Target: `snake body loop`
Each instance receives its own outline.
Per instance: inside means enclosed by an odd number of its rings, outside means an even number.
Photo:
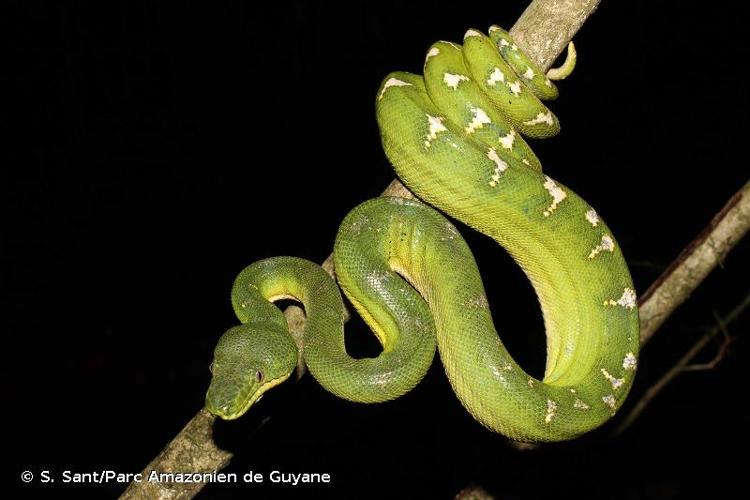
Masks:
[[[593,209],[568,188],[542,173],[541,163],[521,136],[544,138],[559,132],[559,121],[539,100],[557,97],[555,85],[519,50],[508,33],[493,25],[487,37],[475,29],[466,32],[463,46],[439,41],[428,50],[423,76],[396,71],[385,78],[376,97],[378,123],[385,152],[400,178],[424,202],[394,198],[371,199],[352,210],[342,222],[335,243],[334,260],[338,284],[381,342],[384,351],[375,359],[352,359],[346,352],[343,339],[344,305],[335,283],[318,265],[288,256],[255,262],[239,274],[232,292],[233,307],[243,324],[224,334],[215,352],[212,382],[207,395],[207,409],[226,419],[238,417],[269,388],[286,379],[294,368],[297,354],[282,314],[271,302],[280,298],[294,298],[304,304],[308,320],[304,329],[302,354],[313,376],[328,390],[351,401],[378,402],[401,396],[421,380],[432,362],[436,344],[451,385],[465,408],[486,427],[521,441],[553,441],[569,439],[603,424],[621,405],[633,381],[637,360],[639,336],[635,293],[625,261],[611,231]],[[453,225],[428,204],[491,237],[507,250],[528,276],[540,300],[547,336],[547,363],[543,381],[531,377],[512,359],[495,331],[481,279],[471,252]]]

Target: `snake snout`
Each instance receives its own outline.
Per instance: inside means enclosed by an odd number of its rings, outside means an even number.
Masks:
[[[230,420],[239,417],[244,411],[248,401],[252,397],[245,391],[240,390],[228,391],[222,384],[212,380],[212,382],[206,395],[205,406],[208,411],[214,415],[226,420]]]

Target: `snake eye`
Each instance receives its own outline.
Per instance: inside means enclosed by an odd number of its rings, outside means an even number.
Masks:
[[[259,369],[257,372],[256,370],[255,377],[256,380],[259,384],[263,379],[263,374]]]
[[[212,362],[209,366],[209,370],[213,375],[214,369],[214,363]]]

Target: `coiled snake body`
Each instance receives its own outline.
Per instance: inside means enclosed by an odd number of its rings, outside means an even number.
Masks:
[[[375,359],[353,359],[345,352],[343,332],[344,303],[334,281],[316,264],[290,256],[257,261],[239,273],[232,291],[232,304],[242,324],[223,334],[215,350],[212,381],[205,401],[210,412],[226,419],[238,418],[267,390],[287,379],[297,363],[297,347],[289,334],[285,318],[272,301],[291,297],[303,303],[307,317],[301,354],[314,377],[328,390],[351,401],[378,402],[399,397],[419,382],[431,364],[436,344],[452,387],[465,407],[484,426],[520,441],[553,441],[569,439],[601,425],[620,407],[634,379],[639,343],[638,320],[635,294],[628,269],[611,231],[592,208],[568,188],[543,174],[539,161],[521,136],[544,138],[560,130],[556,117],[538,100],[556,98],[556,86],[515,45],[507,32],[493,25],[488,36],[469,29],[462,45],[439,41],[428,50],[423,76],[400,72],[387,75],[376,96],[377,117],[386,154],[404,183],[422,200],[487,235],[504,247],[528,275],[541,303],[547,337],[547,363],[543,381],[529,376],[510,356],[495,331],[479,273],[469,248],[449,220],[421,201],[382,197],[364,202],[349,213],[341,225],[335,242],[334,261],[338,284],[381,342],[384,351]]]

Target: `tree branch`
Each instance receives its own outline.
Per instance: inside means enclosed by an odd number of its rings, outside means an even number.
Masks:
[[[672,263],[640,298],[639,311],[641,330],[641,345],[647,343],[655,332],[672,312],[688,298],[693,291],[717,265],[721,263],[730,250],[740,241],[750,228],[750,180],[731,198],[709,224],[678,256]]]
[[[750,203],[749,182],[712,222],[702,239],[703,245],[691,246],[678,259],[678,264],[669,269],[642,298],[641,329],[648,332],[647,340],[675,307],[679,305],[742,236],[747,230],[750,219],[748,207]],[[533,0],[511,31],[517,44],[546,70],[598,5],[601,0]],[[233,455],[217,447],[213,440],[212,432],[214,417],[202,408],[156,458],[149,463],[143,472],[145,478],[153,470],[159,472],[210,472],[226,467]],[[183,499],[193,498],[205,484],[175,484],[143,481],[130,484],[121,498],[128,499],[144,498]],[[300,332],[305,317],[299,308],[291,307],[285,311],[292,333]],[[408,197],[414,197],[398,180],[393,180],[382,195]],[[670,302],[669,295],[673,288],[685,293],[674,303]],[[332,257],[328,256],[323,266],[332,274]],[[705,244],[714,250],[712,259],[706,256]],[[697,266],[693,257],[696,251],[702,256],[697,258],[703,265]],[[685,276],[694,277],[681,287],[680,280]],[[692,269],[700,269],[702,274],[698,273]]]
[[[206,485],[202,482],[190,483],[173,483],[151,482],[146,480],[152,471],[161,472],[209,472],[222,469],[228,465],[232,457],[231,453],[218,447],[213,440],[213,423],[216,418],[206,410],[202,408],[166,447],[149,463],[143,471],[143,480],[139,482],[132,482],[120,498],[129,499],[157,498],[162,499],[188,499],[193,497]]]
[[[494,496],[493,496],[481,487],[476,485],[470,485],[460,491],[454,498],[454,500],[495,500]]]
[[[717,318],[717,325],[701,338],[679,359],[677,363],[646,391],[639,401],[625,417],[616,430],[614,434],[619,435],[631,426],[658,394],[673,380],[683,372],[711,369],[723,359],[731,339],[727,331],[726,327],[739,317],[750,305],[750,293],[725,318]],[[724,338],[715,356],[709,362],[696,365],[688,364],[720,333],[724,333]]]

